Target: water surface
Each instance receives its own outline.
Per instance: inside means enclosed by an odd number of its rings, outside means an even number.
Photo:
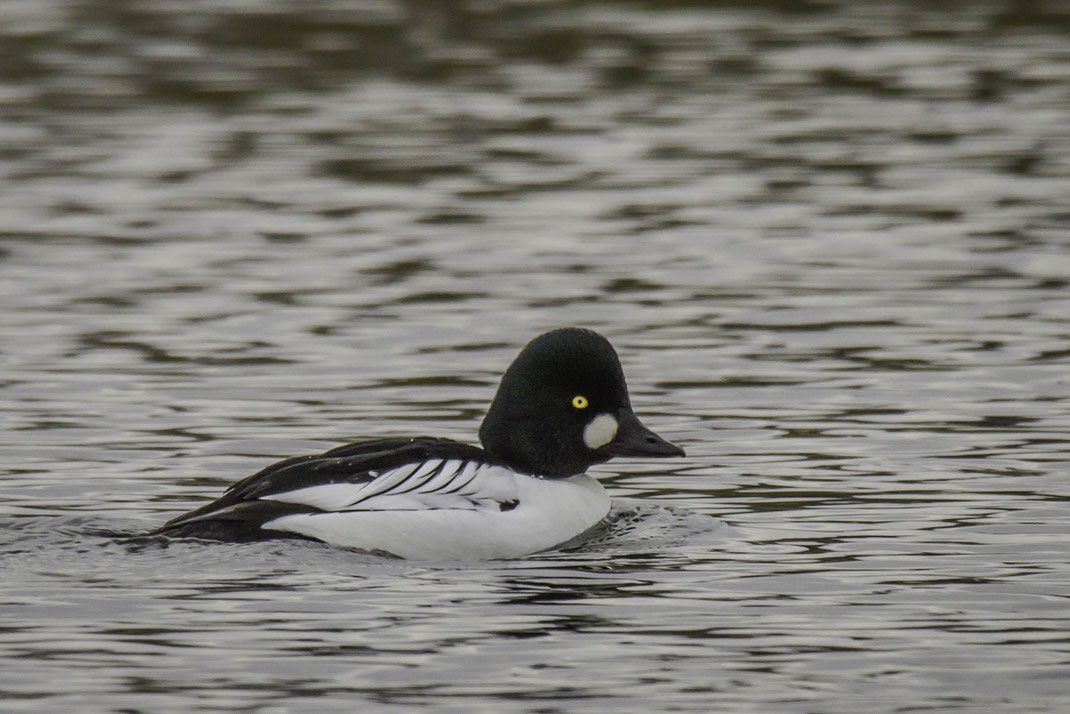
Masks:
[[[0,694],[6,711],[541,711],[1056,712],[1070,696],[1068,467],[1070,436],[1070,16],[1060,3],[969,2],[939,13],[920,3],[332,3],[113,3],[15,2],[0,8],[0,447],[5,456],[0,503]],[[643,421],[688,449],[686,460],[612,462],[595,470],[616,500],[606,531],[578,549],[483,564],[397,562],[304,542],[214,546],[137,537],[279,457],[319,451],[355,437],[426,433],[472,441],[500,373],[523,344],[541,330],[570,323],[598,328],[618,346]]]

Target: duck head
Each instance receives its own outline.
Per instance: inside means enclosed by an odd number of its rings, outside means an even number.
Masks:
[[[536,337],[520,353],[502,377],[498,390],[479,431],[480,440],[489,455],[516,469],[529,474],[557,478],[583,473],[589,467],[617,456],[667,457],[684,455],[684,451],[656,434],[642,424],[632,409],[623,371],[615,350],[606,338],[591,330],[573,327],[554,330]]]

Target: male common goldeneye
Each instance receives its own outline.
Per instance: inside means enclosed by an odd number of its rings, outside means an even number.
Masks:
[[[616,456],[683,456],[683,450],[647,429],[632,411],[621,365],[611,344],[600,334],[583,328],[562,328],[532,339],[508,368],[478,433],[484,448],[436,437],[384,438],[343,445],[319,455],[300,456],[281,461],[232,485],[218,500],[169,521],[154,534],[239,542],[285,537],[309,539],[408,559],[469,559],[514,557],[552,548],[577,538],[598,524],[609,513],[610,499],[597,481],[584,473],[588,467]]]

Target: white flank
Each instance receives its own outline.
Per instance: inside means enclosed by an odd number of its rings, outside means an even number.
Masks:
[[[607,413],[604,413],[597,416],[588,423],[584,430],[583,437],[585,444],[592,450],[597,449],[611,442],[616,435],[618,427],[618,422],[613,416]]]
[[[583,534],[601,521],[609,511],[610,499],[597,480],[583,474],[564,479],[542,479],[520,474],[499,466],[454,462],[449,462],[453,477],[448,482],[440,478],[447,470],[411,492],[380,493],[336,512],[288,515],[263,524],[262,528],[310,536],[332,544],[369,551],[383,551],[408,559],[435,560],[466,560],[517,557],[555,547]],[[302,501],[274,496],[275,500],[309,503],[314,489],[331,489],[330,496],[345,501],[335,489],[341,483],[293,491],[288,497],[304,491]],[[440,493],[468,482],[453,493]]]

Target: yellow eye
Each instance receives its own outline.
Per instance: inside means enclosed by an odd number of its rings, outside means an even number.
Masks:
[[[586,397],[578,395],[572,398],[572,406],[577,409],[585,409],[589,403]]]

